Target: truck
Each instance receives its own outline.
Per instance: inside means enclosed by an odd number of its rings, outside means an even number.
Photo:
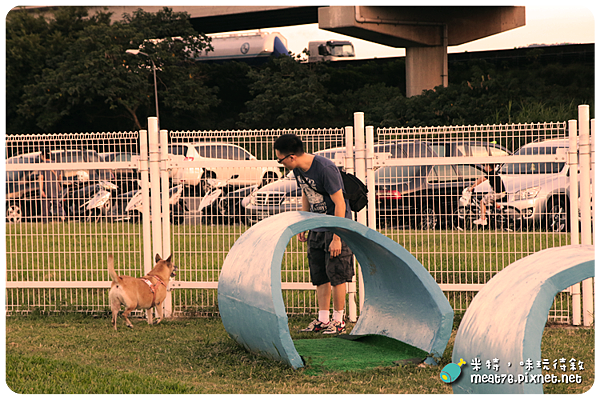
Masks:
[[[309,63],[328,61],[341,61],[355,58],[354,46],[350,41],[332,40],[327,41],[310,41],[308,48],[309,53],[308,60]]]
[[[195,61],[211,61],[215,62],[233,60],[242,61],[253,64],[259,64],[267,60],[271,56],[289,55],[287,47],[287,39],[281,34],[277,32],[259,32],[250,33],[209,35],[214,51],[205,51],[195,57]],[[309,41],[308,46],[309,56],[307,61],[310,63],[326,61],[333,61],[353,59],[355,55],[353,42],[338,40],[329,40],[325,41]]]
[[[211,45],[215,51],[204,51],[193,58],[197,61],[205,61],[214,62],[234,60],[246,62],[252,64],[259,64],[266,61],[271,56],[289,55],[287,48],[287,39],[279,33],[275,32],[259,32],[253,33],[231,34],[215,35],[208,35],[211,39]]]

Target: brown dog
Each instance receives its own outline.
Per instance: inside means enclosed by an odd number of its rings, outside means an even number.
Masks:
[[[152,325],[152,307],[156,309],[158,316],[156,324],[161,322],[163,315],[163,302],[166,297],[169,277],[174,276],[177,268],[171,261],[171,255],[164,261],[157,253],[155,258],[156,264],[152,270],[145,276],[141,278],[137,278],[126,276],[118,276],[114,269],[114,259],[112,255],[108,255],[108,268],[112,281],[109,297],[112,313],[112,323],[115,330],[117,330],[117,317],[122,305],[125,305],[125,310],[123,316],[128,327],[134,328],[128,317],[131,312],[136,309],[146,309],[148,323]]]

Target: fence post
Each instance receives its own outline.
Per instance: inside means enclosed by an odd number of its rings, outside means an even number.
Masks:
[[[581,224],[582,230],[581,243],[592,245],[591,222],[590,176],[590,137],[589,133],[590,129],[589,109],[589,105],[582,105],[578,106],[579,132],[580,168],[581,177],[580,204],[581,212]],[[583,298],[583,326],[591,326],[594,314],[593,301],[593,285],[592,278],[584,281],[582,286]]]
[[[344,169],[346,173],[354,174],[354,145],[353,126],[345,126],[345,141],[346,151],[344,161]],[[351,282],[347,283],[348,303],[348,317],[351,322],[356,322],[358,317],[356,298],[357,275],[358,271],[356,267],[356,259],[352,259],[355,266],[355,270],[356,272]]]
[[[579,244],[579,217],[578,202],[572,200],[578,198],[579,189],[578,186],[578,166],[577,133],[577,120],[568,120],[569,145],[568,156],[569,170],[569,182],[570,214],[570,230],[571,244],[575,245]],[[573,325],[581,325],[581,285],[579,282],[570,287],[572,299],[573,309]]]
[[[161,182],[162,218],[162,249],[161,254],[163,259],[168,257],[171,255],[170,244],[170,217],[169,194],[169,181],[167,164],[168,160],[168,130],[160,130],[160,166]],[[172,314],[172,294],[170,290],[168,290],[164,305],[164,314],[165,318],[170,318]]]
[[[142,226],[143,248],[143,259],[144,273],[148,273],[152,268],[153,264],[152,245],[150,219],[150,211],[149,180],[148,155],[148,132],[145,130],[140,130],[140,171],[142,198]]]
[[[354,151],[355,159],[355,174],[364,184],[365,180],[366,163],[365,165],[365,140],[364,117],[364,112],[354,112],[354,118],[355,152]],[[364,285],[362,277],[362,270],[360,265],[358,269],[359,281],[359,308],[362,309],[364,302]],[[367,217],[365,208],[357,213],[357,222],[365,225],[367,224],[366,217]]]
[[[368,198],[367,215],[368,227],[374,230],[377,230],[376,215],[376,208],[375,189],[373,161],[374,155],[374,126],[366,126],[366,181],[368,192],[367,194]]]
[[[590,145],[590,179],[591,183],[590,190],[591,190],[590,197],[592,202],[594,201],[595,187],[595,119],[591,120]],[[591,219],[592,223],[594,222],[595,210],[592,205],[591,214]]]
[[[592,184],[592,200],[591,198],[592,206],[592,243],[596,245],[596,181],[596,118],[591,120],[590,143],[590,160],[591,164]],[[596,304],[596,277],[594,277],[594,299],[594,304]],[[598,308],[594,306],[594,319],[596,319],[596,313],[598,310]]]
[[[153,251],[153,255],[162,253],[162,241],[161,216],[160,185],[159,143],[158,119],[155,117],[148,117],[149,137],[149,164],[150,176],[151,194],[150,198],[151,212]]]

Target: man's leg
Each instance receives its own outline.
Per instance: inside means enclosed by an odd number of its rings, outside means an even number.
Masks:
[[[486,219],[486,214],[485,199],[482,199],[480,204],[481,212],[480,218],[483,220]]]
[[[344,283],[332,287],[333,299],[334,320],[339,322],[343,321],[346,299],[346,284]]]
[[[326,263],[326,257],[330,256],[324,251],[324,237],[323,233],[317,233],[310,231],[307,242],[308,246],[308,258],[311,281],[316,287],[317,303],[319,311],[317,319],[311,322],[307,328],[301,330],[301,332],[320,332],[328,326],[329,320],[329,311],[331,299],[331,284],[329,283],[325,269]]]
[[[331,298],[332,288],[329,282],[318,286],[317,287],[316,292],[319,311],[319,321],[325,323],[329,323],[329,313]]]

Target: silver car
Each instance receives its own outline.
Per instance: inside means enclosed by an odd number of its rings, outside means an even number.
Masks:
[[[520,210],[523,226],[532,227],[539,226],[553,232],[566,232],[569,228],[569,209],[570,205],[569,186],[569,167],[566,162],[525,162],[523,163],[505,163],[498,170],[506,189],[508,205],[513,206]],[[517,155],[549,155],[568,150],[568,139],[551,139],[542,141],[530,143],[522,147],[513,154]],[[491,190],[487,181],[477,187],[475,192],[487,192]]]

